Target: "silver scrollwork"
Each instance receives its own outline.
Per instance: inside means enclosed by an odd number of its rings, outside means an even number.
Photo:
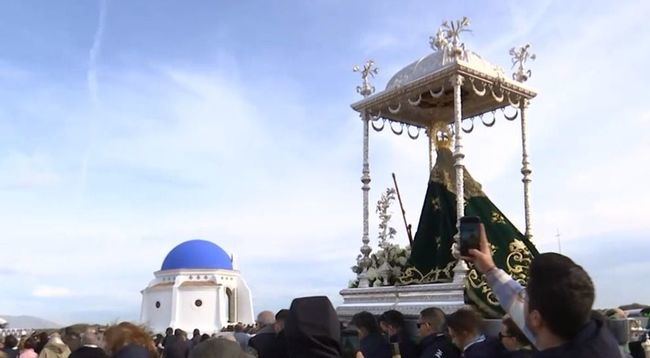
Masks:
[[[408,125],[407,128],[407,133],[410,138],[414,140],[418,139],[418,138],[420,134],[420,128],[418,127]],[[415,134],[412,134],[411,132],[411,128],[415,128],[416,130]]]
[[[409,104],[413,106],[418,106],[420,103],[422,99],[422,94],[419,94],[417,98],[418,99],[413,100],[409,98],[408,101]]]
[[[396,106],[398,107],[394,108],[390,105],[388,107],[389,112],[393,114],[397,114],[400,111],[401,107],[401,102]]]
[[[386,119],[379,119],[379,118],[370,122],[372,127],[375,131],[380,132],[384,129],[385,125]],[[374,123],[381,121],[381,126],[378,126]]]
[[[485,125],[487,127],[493,127],[496,121],[496,116],[495,111],[492,111],[491,114],[492,118],[491,122],[486,122],[483,118],[483,116],[481,116],[481,120],[484,126]]]
[[[475,85],[475,79],[470,77],[470,81],[472,86],[472,88],[475,94],[479,96],[483,96],[485,95],[487,91],[487,87],[485,83],[481,81],[477,81],[483,84],[483,87],[480,91]]]
[[[395,122],[390,121],[390,127],[393,133],[397,135],[401,135],[403,133],[404,129],[404,125],[403,123],[399,123],[400,127],[399,126],[399,130],[396,130],[393,124],[395,124]]]
[[[461,127],[462,131],[466,133],[470,133],[473,131],[474,127],[474,118],[470,118],[463,120],[463,124],[467,122],[471,123],[469,128]]]
[[[511,121],[515,120],[518,116],[519,112],[515,107],[514,109],[514,113],[512,115],[508,115],[506,111],[506,108],[502,108],[502,112],[504,117],[508,120]]]
[[[498,102],[503,102],[504,98],[505,98],[504,91],[501,87],[500,85],[495,86],[493,85],[491,86],[490,87],[491,93],[494,99]],[[497,95],[497,91],[494,90],[498,90],[500,93],[501,94]]]
[[[516,99],[516,101],[513,101],[512,96],[514,95],[510,92],[507,92],[507,98],[510,105],[516,108],[519,107],[519,104],[521,100],[521,96],[515,94],[514,96]]]
[[[442,96],[444,93],[444,86],[441,86],[440,90],[436,92],[434,92],[431,90],[429,90],[430,95],[434,98],[438,98]]]

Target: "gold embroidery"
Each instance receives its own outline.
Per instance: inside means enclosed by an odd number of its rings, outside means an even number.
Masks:
[[[496,296],[492,290],[488,285],[483,274],[479,274],[477,270],[472,266],[467,276],[467,280],[472,288],[480,291],[480,292],[490,305],[499,305],[499,302]]]
[[[437,198],[432,199],[432,207],[435,211],[439,211],[440,209],[440,202],[439,198],[435,197]]]
[[[506,224],[506,222],[504,216],[497,212],[493,212],[491,216],[491,219],[492,223],[499,224]]]
[[[455,265],[456,261],[452,260],[443,268],[437,269],[433,269],[426,274],[422,274],[416,267],[408,267],[401,276],[396,280],[403,285],[418,284],[433,283],[450,282],[452,279],[452,270]]]
[[[533,258],[531,253],[522,241],[515,239],[509,244],[509,253],[506,259],[507,272],[517,281],[524,286],[528,279],[528,268]]]

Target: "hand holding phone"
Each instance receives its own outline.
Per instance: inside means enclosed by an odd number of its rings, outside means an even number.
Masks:
[[[473,216],[465,216],[460,219],[459,236],[460,240],[460,252],[461,256],[470,256],[469,250],[472,249],[480,250],[480,244],[481,222],[479,217]]]

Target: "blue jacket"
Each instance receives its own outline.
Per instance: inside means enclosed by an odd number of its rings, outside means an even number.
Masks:
[[[420,344],[420,358],[456,358],[460,357],[460,352],[446,335],[442,334],[435,335],[430,335],[421,339]]]
[[[375,333],[367,336],[360,340],[360,349],[363,354],[365,358],[391,358],[392,354],[391,351],[391,347],[388,341],[381,334]]]
[[[573,340],[561,346],[538,352],[533,356],[537,358],[560,358],[564,357],[577,358],[619,358],[621,355],[617,343],[608,328],[606,327],[605,322],[597,319],[593,319],[587,323]]]
[[[461,353],[461,357],[466,358],[495,358],[503,356],[506,352],[506,351],[502,344],[496,339],[489,337],[481,336],[476,342],[472,344],[465,348],[463,352]]]

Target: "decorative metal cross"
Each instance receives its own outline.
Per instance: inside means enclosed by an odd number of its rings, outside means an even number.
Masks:
[[[367,60],[362,69],[359,65],[353,67],[353,72],[360,72],[363,82],[361,86],[357,86],[357,92],[363,96],[366,97],[370,95],[375,92],[375,88],[371,85],[369,81],[370,77],[374,77],[378,72],[378,68],[375,66],[375,62],[372,60]]]
[[[509,52],[512,57],[512,69],[518,66],[517,70],[513,73],[512,78],[519,82],[525,82],[532,74],[530,69],[525,69],[524,66],[528,60],[536,60],[536,55],[529,52],[530,44],[527,44],[523,46],[518,48],[513,47]]]

